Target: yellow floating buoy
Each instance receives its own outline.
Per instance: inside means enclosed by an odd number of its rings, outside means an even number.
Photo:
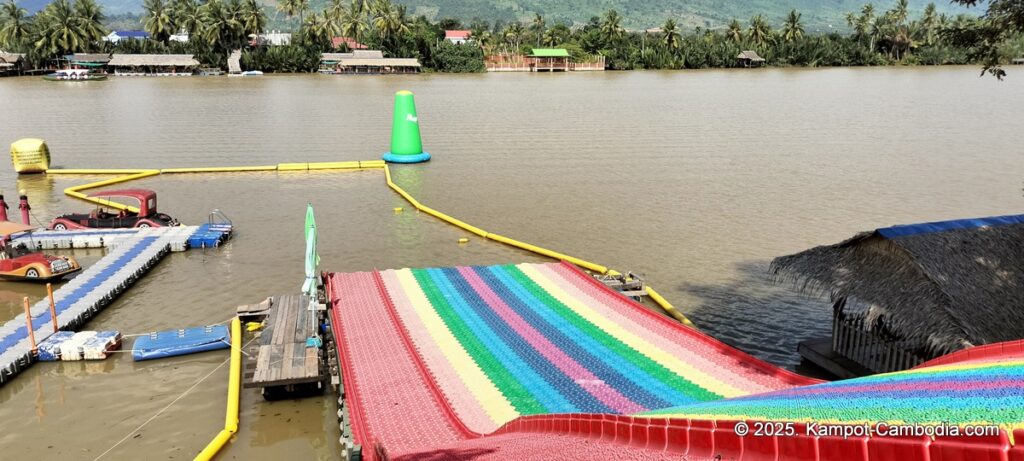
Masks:
[[[33,173],[43,173],[49,168],[50,158],[49,150],[46,144],[42,139],[30,138],[26,138],[17,141],[11,144],[11,155],[15,170],[18,174]]]
[[[460,238],[457,243],[464,244],[469,242],[469,239],[467,238]]]
[[[247,327],[247,331],[251,332],[259,330],[263,328],[263,323],[261,322],[247,322],[246,327]]]
[[[401,207],[396,207],[392,210],[396,213],[399,213],[403,211],[403,208]]]

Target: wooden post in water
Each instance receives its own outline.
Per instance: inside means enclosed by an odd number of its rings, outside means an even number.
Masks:
[[[32,352],[35,353],[37,352],[37,346],[36,341],[34,335],[34,329],[32,323],[32,319],[30,309],[29,298],[24,296],[23,300],[25,313],[26,317],[27,327],[28,334],[32,348]]]
[[[54,334],[59,330],[57,317],[55,309],[55,302],[54,298],[52,284],[47,282],[47,290],[48,296],[50,303],[50,311],[53,327]]]

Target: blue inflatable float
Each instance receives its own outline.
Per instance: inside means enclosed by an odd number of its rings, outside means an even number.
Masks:
[[[169,357],[183,355],[212,350],[225,349],[230,347],[229,331],[226,325],[213,325],[211,326],[162,331],[139,337],[132,347],[134,360],[139,361]]]

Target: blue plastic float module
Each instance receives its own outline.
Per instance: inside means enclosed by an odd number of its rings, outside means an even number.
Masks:
[[[188,238],[188,243],[191,248],[201,248],[214,247],[218,246],[230,237],[233,227],[227,224],[213,224],[208,223],[199,225],[197,230]]]
[[[75,332],[69,331],[58,331],[50,336],[38,345],[38,359],[41,361],[56,361],[60,360],[61,348],[61,344],[70,339],[75,335]]]
[[[228,329],[224,324],[155,332],[145,336],[138,337],[132,347],[134,360],[139,361],[183,355],[199,352],[228,348],[230,344]]]
[[[62,345],[77,335],[92,335],[80,344],[80,352],[86,352],[86,357],[88,357],[87,351],[107,351],[114,347],[120,340],[121,334],[117,331],[81,332],[77,333],[69,331],[58,331],[49,337],[38,345],[38,359],[41,361],[58,361],[63,359],[62,354]]]

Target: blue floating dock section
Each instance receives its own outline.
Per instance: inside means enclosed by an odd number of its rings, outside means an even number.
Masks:
[[[188,242],[190,248],[210,248],[218,246],[231,237],[233,229],[232,224],[214,224],[209,223],[200,225],[196,231],[189,237]]]
[[[186,226],[134,229],[91,230],[81,231],[40,231],[33,233],[33,239],[18,239],[18,243],[34,244],[36,249],[57,248],[93,248],[98,245],[109,249],[104,257],[55,290],[54,294],[58,328],[62,330],[77,330],[132,285],[171,251],[185,251],[190,247],[189,240],[193,235],[219,233],[219,243],[231,237],[230,225]],[[25,314],[20,314],[0,327],[0,386],[37,360],[29,340]],[[48,300],[43,299],[30,308],[34,336],[40,344],[54,334]]]
[[[139,337],[132,346],[133,360],[140,361],[163,358],[221,349],[230,348],[230,342],[228,328],[224,325],[211,325],[211,326],[162,331]]]

